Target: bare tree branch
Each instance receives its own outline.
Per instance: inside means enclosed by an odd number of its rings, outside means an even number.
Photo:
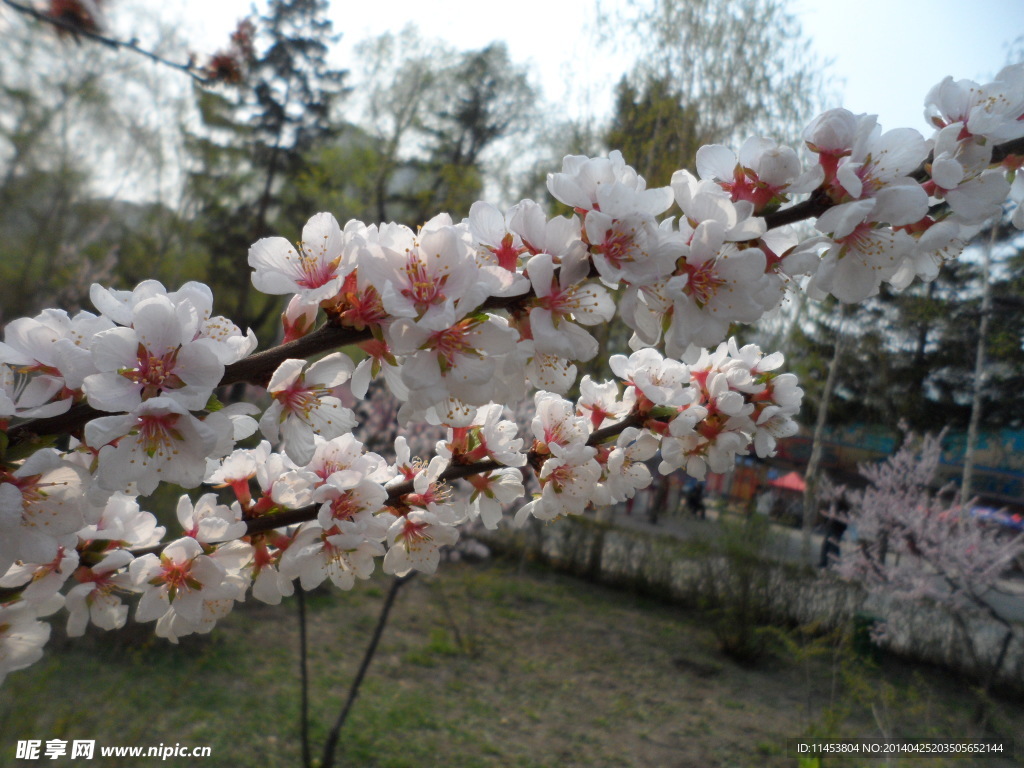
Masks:
[[[191,60],[185,63],[172,61],[139,45],[137,40],[125,41],[110,37],[97,31],[91,30],[66,19],[51,15],[14,0],[0,0],[5,5],[17,12],[54,27],[59,31],[72,35],[75,39],[84,38],[116,50],[127,50],[151,60],[163,66],[182,72],[201,84],[208,85],[216,81],[202,75]]]

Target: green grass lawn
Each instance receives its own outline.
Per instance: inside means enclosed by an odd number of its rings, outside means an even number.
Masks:
[[[796,766],[785,754],[785,738],[811,734],[864,738],[937,736],[967,739],[981,733],[970,723],[975,701],[967,687],[934,671],[909,669],[891,660],[871,670],[849,650],[837,650],[826,641],[799,640],[757,667],[739,667],[718,653],[705,616],[627,593],[614,591],[538,569],[519,574],[513,566],[494,561],[485,565],[444,564],[438,577],[415,579],[401,590],[378,653],[342,738],[339,765],[384,767],[487,766],[622,768],[628,766]],[[210,745],[213,756],[203,759],[170,758],[162,764],[245,767],[300,766],[298,661],[295,600],[275,608],[254,603],[240,606],[207,637],[190,637],[176,647],[152,636],[152,625],[66,642],[56,637],[42,662],[9,676],[0,692],[0,766],[31,764],[14,758],[18,739],[91,739],[104,746]],[[380,575],[349,593],[322,592],[309,596],[312,746],[317,756],[366,646],[389,581]],[[1024,707],[997,700],[988,734],[1021,739]],[[160,759],[95,759],[80,765],[156,765]],[[1016,764],[1012,761],[987,759],[976,763],[991,768]],[[943,763],[917,759],[904,764],[924,768]],[[69,766],[68,757],[38,763]],[[854,768],[858,761],[842,760],[834,764]],[[966,767],[973,761],[960,759],[947,764]]]

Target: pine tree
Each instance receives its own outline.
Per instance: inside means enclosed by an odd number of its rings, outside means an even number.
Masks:
[[[307,170],[312,153],[336,134],[333,106],[345,93],[345,72],[329,66],[326,55],[337,38],[327,17],[327,0],[269,0],[266,13],[254,22],[243,22],[236,33],[249,55],[239,83],[212,90],[196,86],[196,95],[203,131],[190,137],[188,144],[197,166],[189,175],[189,187],[202,230],[201,243],[210,256],[208,277],[217,295],[231,304],[221,308],[243,326],[259,327],[278,305],[272,299],[259,306],[252,305],[246,252],[255,239],[279,232],[295,239],[313,204],[297,195],[282,192]]]

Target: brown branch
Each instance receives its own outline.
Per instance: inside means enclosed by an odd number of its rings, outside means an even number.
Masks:
[[[325,324],[299,339],[254,354],[226,367],[219,386],[224,386],[242,382],[265,386],[279,365],[287,358],[303,359],[319,353],[369,340],[373,337],[369,328],[361,331],[329,323]]]
[[[1013,156],[1024,156],[1024,137],[1020,137],[1000,145],[993,147],[992,160],[993,163],[1000,163],[1008,157]]]
[[[371,329],[357,330],[328,322],[301,338],[254,354],[228,366],[218,386],[225,386],[242,382],[265,386],[278,366],[285,360],[291,358],[304,359],[317,354],[366,341],[372,338]],[[58,416],[30,420],[10,428],[8,435],[9,446],[13,447],[32,442],[41,436],[75,434],[87,421],[109,414],[97,410],[83,402],[75,405],[66,413]],[[530,291],[524,294],[512,297],[493,297],[480,306],[482,310],[509,308],[531,295]]]
[[[767,228],[771,229],[792,224],[804,220],[818,217],[833,205],[823,191],[819,189],[814,191],[809,199],[784,209],[767,214],[763,217]]]
[[[300,508],[246,520],[247,529],[244,536],[251,536],[317,519],[321,504],[313,504]],[[439,476],[439,480],[444,481],[454,480],[503,468],[508,466],[489,459],[467,464],[452,464]],[[591,433],[587,441],[587,445],[597,445],[617,436],[627,428],[641,426],[645,420],[636,414],[631,414],[621,421]],[[403,506],[402,497],[414,491],[413,480],[391,485],[388,489],[388,497],[382,508]],[[132,551],[133,556],[140,557],[146,554],[160,554],[166,543]],[[548,457],[532,450],[527,452],[527,466],[538,466]]]
[[[77,38],[82,37],[115,50],[127,50],[147,58],[163,66],[182,72],[201,84],[208,85],[216,81],[200,75],[191,61],[186,63],[174,62],[140,46],[136,40],[125,41],[110,37],[84,27],[71,21],[42,12],[14,0],[0,0],[4,4],[17,12],[52,26]]]
[[[247,522],[247,536],[315,519],[321,505],[310,505],[300,509],[253,519]],[[507,467],[497,461],[488,459],[467,464],[451,464],[438,478],[442,481],[450,481]],[[591,433],[587,441],[587,445],[597,445],[617,436],[627,428],[641,426],[644,420],[636,414],[631,414],[621,421]],[[388,498],[384,506],[401,505],[403,496],[413,492],[414,482],[410,480],[388,487]],[[527,452],[527,465],[533,467],[542,462],[547,457],[532,450]]]

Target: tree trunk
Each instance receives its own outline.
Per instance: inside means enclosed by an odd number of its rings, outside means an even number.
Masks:
[[[842,345],[844,323],[847,313],[847,305],[839,304],[836,310],[838,317],[833,353],[829,366],[825,386],[820,399],[810,458],[805,473],[805,487],[803,503],[802,542],[802,559],[804,563],[811,563],[811,534],[817,514],[817,492],[819,469],[822,453],[823,434],[830,402],[835,386]]]
[[[982,299],[974,373],[972,406],[965,451],[961,489],[961,505],[965,507],[972,497],[973,471],[982,407],[986,359],[985,351],[992,300],[989,276],[991,257],[999,227],[999,218],[995,218],[992,224],[989,241],[982,253]]]

